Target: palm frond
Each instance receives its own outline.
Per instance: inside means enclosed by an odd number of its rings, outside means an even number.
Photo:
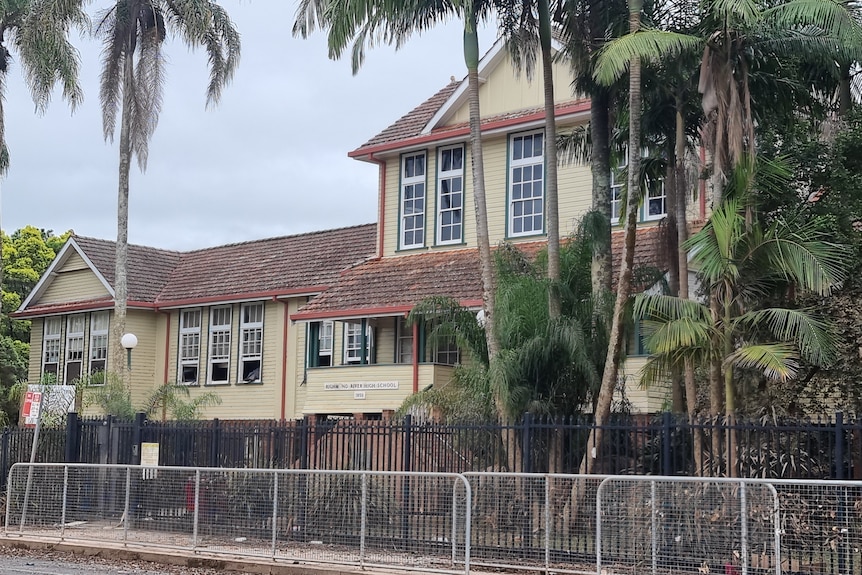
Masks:
[[[742,314],[736,321],[737,325],[751,330],[766,327],[775,338],[781,342],[793,343],[796,347],[800,356],[811,364],[818,366],[828,366],[834,359],[837,346],[836,340],[827,323],[808,310],[777,308],[767,308]]]
[[[329,4],[329,0],[300,0],[295,13],[295,19],[292,31],[293,36],[305,39],[319,27],[324,29],[327,25],[326,16]]]
[[[726,368],[730,366],[742,369],[751,369],[760,372],[767,378],[780,381],[786,381],[796,376],[798,369],[798,355],[794,346],[784,343],[744,345],[734,350],[729,356],[725,358],[723,364]]]
[[[122,73],[125,61],[128,56],[125,49],[128,42],[128,34],[133,32],[129,29],[135,25],[129,13],[129,5],[125,2],[117,2],[117,4],[101,13],[94,31],[95,36],[103,38],[102,61],[102,71],[100,79],[100,97],[103,121],[103,134],[105,139],[112,141],[115,130],[117,114],[121,104],[122,82]]]
[[[789,28],[809,26],[815,26],[825,32],[830,36],[850,45],[862,45],[862,30],[857,19],[852,13],[848,3],[842,0],[789,0],[766,9],[763,13],[764,19],[782,28]]]
[[[617,38],[608,43],[600,52],[593,74],[594,79],[601,85],[609,86],[618,80],[625,73],[632,58],[638,58],[643,61],[652,61],[657,62],[687,51],[697,51],[702,49],[703,41],[697,37],[678,33],[652,29],[644,29],[635,33]]]

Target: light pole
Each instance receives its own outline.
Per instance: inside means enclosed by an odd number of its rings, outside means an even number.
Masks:
[[[131,370],[131,356],[132,350],[137,346],[138,342],[138,338],[134,334],[130,333],[125,333],[121,338],[121,346],[127,350],[127,370]]]
[[[121,338],[121,346],[127,350],[127,364],[125,372],[126,376],[124,379],[129,390],[131,390],[131,364],[132,350],[136,347],[138,340],[134,334],[130,333],[125,333]]]

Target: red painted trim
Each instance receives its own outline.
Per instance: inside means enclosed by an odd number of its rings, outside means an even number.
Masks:
[[[164,364],[163,383],[168,384],[168,377],[170,357],[170,344],[171,322],[172,315],[170,311],[155,310],[159,313],[163,313],[166,317],[165,347],[164,358]]]
[[[418,393],[419,371],[419,359],[418,354],[419,348],[418,344],[419,334],[419,323],[415,322],[412,327],[413,334],[412,349],[412,364],[413,371],[412,386],[412,390],[414,394]]]
[[[377,235],[378,235],[377,258],[382,257],[383,253],[385,222],[385,207],[386,185],[386,162],[377,158],[371,153],[368,157],[369,161],[377,163],[379,167],[378,216]]]
[[[219,296],[210,296],[198,298],[191,298],[179,300],[160,301],[156,304],[161,308],[174,307],[182,307],[192,305],[201,305],[216,302],[226,302],[224,303],[247,301],[253,299],[276,299],[282,297],[293,297],[307,295],[316,295],[326,290],[330,286],[307,286],[307,287],[285,290],[274,290],[259,292],[255,292],[236,294],[226,294]]]
[[[309,321],[325,319],[351,319],[364,317],[387,316],[393,316],[407,313],[413,309],[414,305],[401,305],[399,306],[331,310],[315,312],[316,311],[304,312],[300,311],[290,316],[291,321]],[[469,308],[480,308],[482,305],[482,299],[472,299],[470,300],[461,300],[460,305]]]
[[[286,399],[287,379],[288,361],[287,357],[288,347],[289,304],[288,301],[279,300],[284,304],[283,335],[283,347],[282,351],[283,365],[281,383],[281,399],[280,420],[284,422],[286,415]]]
[[[348,153],[348,157],[355,158],[370,158],[376,153],[396,150],[402,148],[419,145],[469,134],[469,126],[460,126],[452,129],[444,129],[439,131],[395,141],[358,149]],[[539,121],[543,120],[545,116],[544,111],[537,111],[528,115],[489,121],[483,124],[481,128],[483,132],[511,127],[521,124]],[[589,111],[590,107],[590,100],[581,100],[560,108],[556,112],[555,117],[559,119],[568,115]]]

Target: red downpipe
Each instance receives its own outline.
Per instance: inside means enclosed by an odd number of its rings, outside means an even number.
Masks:
[[[413,334],[412,347],[412,363],[413,371],[412,390],[414,394],[418,392],[419,376],[419,359],[418,355],[419,349],[419,327],[418,322],[415,322],[412,327]]]

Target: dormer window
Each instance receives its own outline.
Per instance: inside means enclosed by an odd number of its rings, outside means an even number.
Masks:
[[[425,152],[406,154],[402,157],[401,168],[400,237],[400,249],[407,249],[420,247],[424,246],[424,232],[426,185],[426,157]]]
[[[540,131],[531,133],[514,135],[510,138],[509,167],[509,202],[508,235],[512,237],[534,235],[543,233],[544,209],[544,134]]]

